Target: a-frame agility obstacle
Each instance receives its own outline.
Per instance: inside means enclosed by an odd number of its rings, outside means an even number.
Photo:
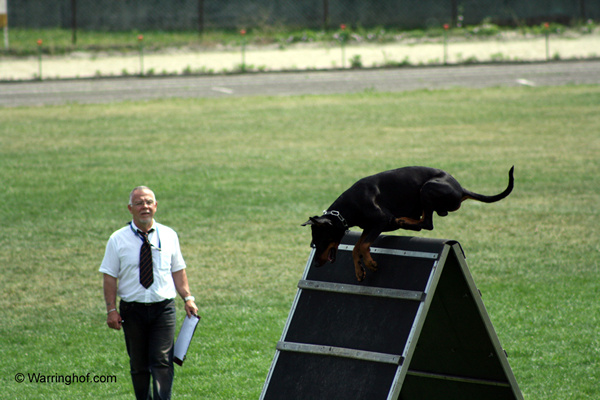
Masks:
[[[379,266],[378,272],[368,271],[364,282],[356,282],[351,252],[359,237],[358,232],[348,232],[340,245],[336,264],[313,267],[314,249],[310,255],[286,324],[260,398],[265,400],[280,399],[417,400],[503,400],[524,399],[468,269],[461,246],[454,241],[395,236],[380,236],[370,249]]]

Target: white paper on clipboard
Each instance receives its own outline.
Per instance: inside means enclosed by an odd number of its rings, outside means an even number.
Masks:
[[[186,316],[184,320],[180,331],[174,347],[174,362],[179,365],[182,366],[184,360],[189,347],[196,328],[200,320],[200,316],[194,316],[190,317]]]

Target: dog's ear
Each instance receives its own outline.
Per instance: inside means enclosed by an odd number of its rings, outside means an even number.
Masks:
[[[301,225],[301,226],[305,226],[312,225],[315,223],[311,220],[313,219],[308,218],[310,219]]]
[[[307,226],[318,225],[317,218],[318,220],[318,216],[313,216],[315,217],[309,217],[309,220],[302,224],[301,226]]]
[[[328,225],[333,225],[330,219],[324,217],[314,216],[315,217],[310,217],[308,221],[301,225],[301,226],[305,226],[309,225],[313,226],[313,225],[317,226]]]

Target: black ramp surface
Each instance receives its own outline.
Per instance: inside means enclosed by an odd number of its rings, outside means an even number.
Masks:
[[[392,299],[315,291],[303,291],[295,311],[294,319],[290,325],[285,341],[294,342],[308,343],[399,355],[402,353],[420,302],[416,301]],[[307,320],[315,329],[307,328]]]
[[[327,263],[320,267],[312,269],[306,277],[310,280],[341,283],[345,284],[420,291],[425,289],[434,259],[414,258],[403,258],[386,254],[377,254],[372,251],[372,257],[378,264],[378,269],[375,273],[367,268],[365,279],[359,283],[356,277],[352,259],[352,251],[338,250],[337,260],[334,264]],[[374,243],[373,247],[378,246]]]
[[[274,373],[265,399],[298,400],[314,400],[318,399],[329,400],[339,399],[350,400],[369,400],[386,399],[391,384],[397,367],[391,364],[386,364],[336,357],[297,353],[281,352],[278,359],[278,368]]]

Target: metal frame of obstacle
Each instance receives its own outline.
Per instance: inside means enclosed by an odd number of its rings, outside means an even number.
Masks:
[[[314,249],[310,255],[272,363],[260,399],[316,399],[391,400],[442,399],[522,400],[522,395],[468,268],[460,244],[454,241],[395,236],[380,236],[371,248],[372,257],[378,262],[379,271],[368,271],[364,282],[356,282],[352,260],[352,250],[359,237],[358,232],[348,232],[339,247],[337,263],[318,268],[313,266]]]

